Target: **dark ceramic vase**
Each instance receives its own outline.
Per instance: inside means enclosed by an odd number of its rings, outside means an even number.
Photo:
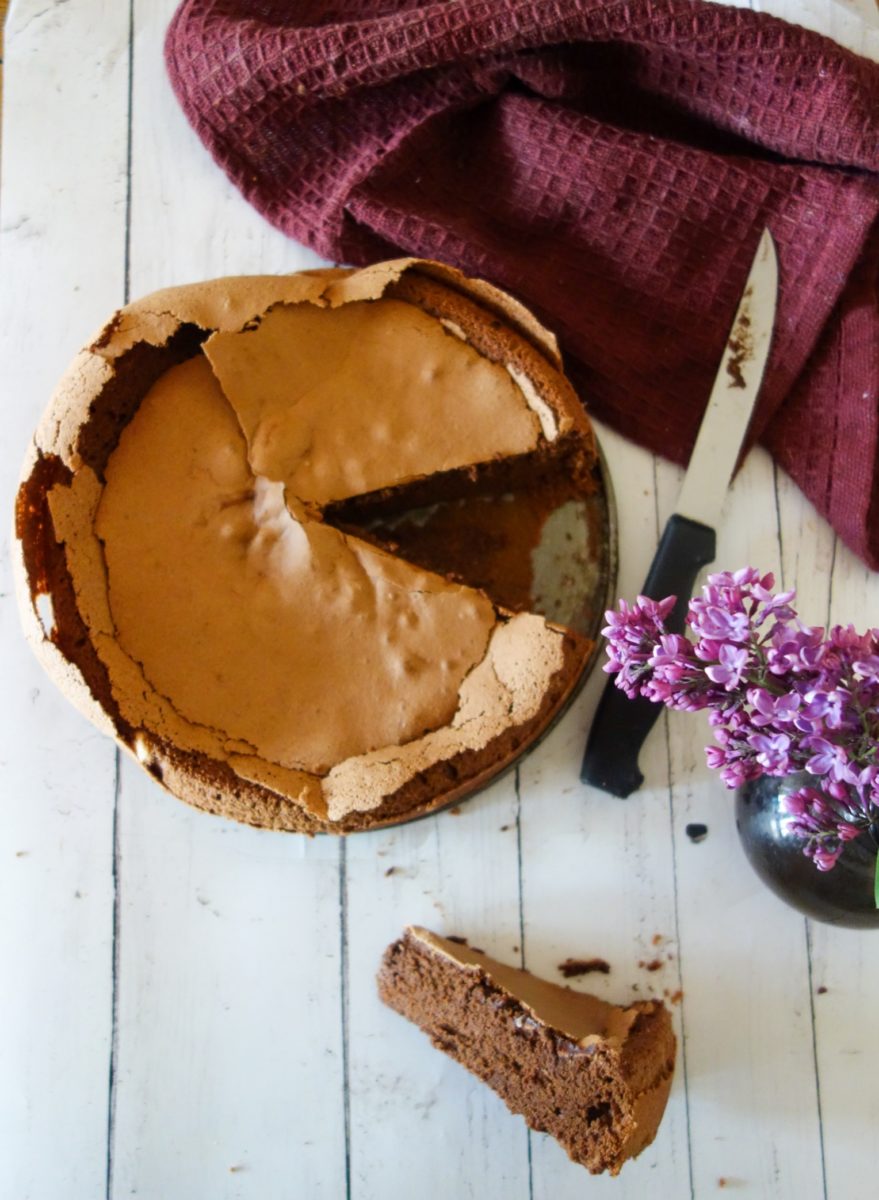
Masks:
[[[835,867],[823,873],[802,853],[802,841],[785,833],[782,823],[781,797],[797,789],[805,781],[795,776],[783,777],[765,776],[738,789],[736,796],[736,826],[746,855],[758,876],[781,899],[810,918],[833,925],[854,928],[879,928],[879,913],[874,902],[874,882],[878,844],[869,832],[847,844]]]

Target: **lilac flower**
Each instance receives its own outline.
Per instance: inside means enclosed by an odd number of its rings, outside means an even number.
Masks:
[[[640,595],[633,606],[629,606],[624,600],[620,600],[617,610],[609,610],[605,615],[608,624],[602,631],[607,640],[608,661],[603,668],[609,673],[617,674],[616,684],[632,698],[641,693],[641,677],[645,672],[655,642],[664,632],[664,620],[674,606],[675,598],[671,597],[659,602]]]
[[[807,786],[782,798],[781,807],[787,815],[783,822],[787,833],[805,840],[804,853],[812,858],[819,870],[827,871],[835,865],[846,843],[861,835],[864,828],[848,820],[815,788]]]
[[[839,782],[853,792],[859,806],[863,808],[864,804],[870,802],[865,798],[879,786],[879,765],[871,763],[859,769],[852,762],[847,762],[844,770],[840,772]]]
[[[608,661],[605,668],[629,696],[642,695],[677,710],[707,709],[715,743],[705,751],[709,767],[718,771],[726,786],[735,787],[766,774],[777,776],[806,771],[812,782],[786,798],[786,825],[818,868],[826,871],[836,863],[847,842],[879,822],[879,628],[860,634],[850,625],[833,627],[830,631],[802,624],[792,606],[793,591],[773,593],[773,576],[749,567],[710,575],[701,595],[691,600],[688,617],[692,638],[670,632],[665,623],[676,597],[655,601],[640,595],[631,607],[623,601],[607,614]]]
[[[721,647],[725,644],[722,640],[718,640],[705,638],[700,638],[693,648],[694,655],[701,661],[706,662],[715,662],[719,657]]]
[[[742,679],[749,660],[749,651],[745,648],[738,648],[724,642],[720,647],[718,657],[718,662],[705,668],[705,675],[714,682],[722,685],[729,692],[738,685]]]
[[[801,704],[795,719],[796,728],[802,733],[809,734],[819,733],[824,727],[824,721],[831,707],[831,698],[824,692],[807,692],[801,698]]]
[[[748,616],[743,612],[730,612],[719,604],[703,603],[693,600],[689,610],[689,625],[700,637],[716,641],[742,643],[747,641],[750,630]]]
[[[772,643],[767,656],[767,666],[772,673],[779,675],[800,671],[813,671],[819,664],[827,649],[823,630],[818,627],[793,628],[786,624],[779,623],[775,628],[772,635]]]
[[[655,675],[670,683],[676,684],[690,677],[693,673],[692,648],[688,640],[678,634],[662,634],[659,639],[649,659],[649,664]]]
[[[817,736],[810,736],[803,740],[803,747],[813,752],[803,765],[810,774],[825,776],[829,775],[834,779],[838,778],[838,771],[845,768],[847,760],[843,748],[830,742],[825,738]]]
[[[774,578],[771,574],[767,574],[764,579],[753,584],[751,588],[752,595],[759,601],[762,607],[762,619],[766,620],[771,614],[781,621],[788,621],[796,615],[790,605],[790,601],[795,598],[795,590],[774,594],[770,590],[774,585]]]
[[[747,743],[755,751],[757,762],[765,769],[765,773],[772,775],[784,775],[789,773],[793,767],[790,754],[791,739],[787,734],[781,733],[774,734],[754,733],[747,736]]]
[[[795,720],[799,713],[802,701],[798,693],[791,693],[775,696],[764,688],[752,688],[747,691],[747,700],[753,709],[752,722],[757,728],[774,724],[785,725]]]

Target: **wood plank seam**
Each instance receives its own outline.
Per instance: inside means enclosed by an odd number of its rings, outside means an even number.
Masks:
[[[339,877],[338,881],[339,899],[341,1049],[342,1053],[342,1092],[345,1166],[344,1171],[346,1200],[351,1200],[351,1118],[350,1085],[349,1024],[349,941],[348,916],[347,839],[343,836],[339,841]]]
[[[522,818],[521,767],[518,763],[514,770],[514,787],[516,803],[517,872],[519,919],[519,964],[522,969],[526,969],[525,919],[524,906],[524,888],[522,842]],[[526,1127],[527,1178],[528,1200],[534,1200],[533,1156],[532,1133],[530,1127]]]
[[[118,747],[115,752],[115,771],[112,822],[112,907],[111,956],[111,1024],[107,1100],[107,1135],[105,1181],[105,1200],[111,1200],[113,1185],[114,1130],[117,1094],[117,1070],[119,1041],[118,1030],[120,952],[120,940],[119,935],[121,915],[120,879],[119,870],[119,802],[121,787],[121,753]]]
[[[119,1019],[121,931],[120,823],[119,819],[122,784],[122,766],[120,749],[116,747],[114,765],[115,770],[112,821],[112,891],[113,899],[111,965],[111,1011],[110,1060],[108,1066],[107,1127],[105,1200],[111,1200],[113,1192],[116,1107],[118,1092]],[[133,112],[134,54],[134,0],[129,0],[128,7],[127,79],[126,100],[125,205],[123,259],[123,304],[128,304],[131,298],[130,281],[132,218]]]

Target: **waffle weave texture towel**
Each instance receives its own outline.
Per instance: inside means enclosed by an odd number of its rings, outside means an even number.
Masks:
[[[559,334],[569,373],[595,415],[627,436],[680,463],[687,460],[761,231],[768,225],[780,251],[781,295],[773,350],[752,433],[790,474],[848,544],[876,569],[879,557],[879,66],[805,30],[754,12],[688,0],[462,0],[184,0],[167,31],[166,60],[174,91],[201,140],[247,198],[271,223],[331,260],[360,264],[404,253],[445,260],[518,294]]]

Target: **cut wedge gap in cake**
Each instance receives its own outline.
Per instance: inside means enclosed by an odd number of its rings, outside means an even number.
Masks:
[[[536,455],[526,455],[512,465],[509,477],[494,470],[455,472],[438,479],[430,490],[419,482],[327,506],[322,519],[350,535],[360,537],[415,565],[486,592],[500,607],[513,612],[536,612],[583,635],[595,636],[603,609],[603,598],[595,595],[595,576],[609,570],[610,542],[607,507],[596,467],[587,485],[564,471],[540,473],[542,464]]]

